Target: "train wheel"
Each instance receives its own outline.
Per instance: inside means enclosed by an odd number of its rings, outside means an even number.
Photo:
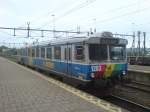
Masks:
[[[106,87],[110,88],[113,87],[114,84],[113,84],[111,79],[108,79],[106,85]]]

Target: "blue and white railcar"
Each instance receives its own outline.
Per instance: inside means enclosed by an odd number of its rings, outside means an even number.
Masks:
[[[94,80],[102,79],[105,80],[110,79],[114,79],[123,76],[127,74],[127,61],[126,50],[127,40],[125,39],[113,37],[112,33],[108,32],[104,32],[100,34],[96,34],[88,36],[75,37],[61,40],[59,39],[54,40],[56,41],[52,41],[47,44],[34,46],[22,49],[20,54],[18,54],[18,60],[20,63],[35,67],[59,74],[59,75],[63,75],[77,79],[81,81],[88,82]]]

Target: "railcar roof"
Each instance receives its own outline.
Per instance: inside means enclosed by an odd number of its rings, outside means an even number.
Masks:
[[[39,46],[46,46],[51,45],[62,44],[66,44],[69,43],[67,44],[78,43],[86,42],[84,43],[88,42],[86,43],[91,42],[95,42],[100,38],[116,38],[124,40],[127,40],[125,39],[120,38],[116,37],[112,37],[114,36],[109,33],[108,35],[108,31],[106,35],[106,33],[99,33],[86,36],[81,35],[83,36],[77,36],[70,38],[59,38],[49,41],[39,44]]]
[[[81,42],[89,40],[90,37],[83,36],[81,37],[77,37],[67,38],[63,38],[59,39],[59,38],[50,42],[52,44],[60,44],[73,43]]]

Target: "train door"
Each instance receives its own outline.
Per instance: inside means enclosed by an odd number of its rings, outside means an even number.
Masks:
[[[28,50],[29,62],[29,63],[27,64],[32,65],[32,48],[29,48]]]
[[[67,46],[65,48],[65,57],[66,65],[66,69],[67,75],[72,75],[72,45],[67,44]]]

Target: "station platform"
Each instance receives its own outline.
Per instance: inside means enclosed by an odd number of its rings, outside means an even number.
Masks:
[[[94,97],[75,89],[60,82],[45,76],[37,72],[20,65],[1,57],[0,58],[0,112],[127,112],[118,107]]]
[[[130,65],[129,63],[128,68],[128,70],[133,71],[137,71],[141,72],[150,73],[150,66],[146,66],[138,65]]]
[[[133,81],[142,83],[148,85],[150,85],[150,67],[148,66],[134,65],[128,65],[128,78],[132,80]]]

